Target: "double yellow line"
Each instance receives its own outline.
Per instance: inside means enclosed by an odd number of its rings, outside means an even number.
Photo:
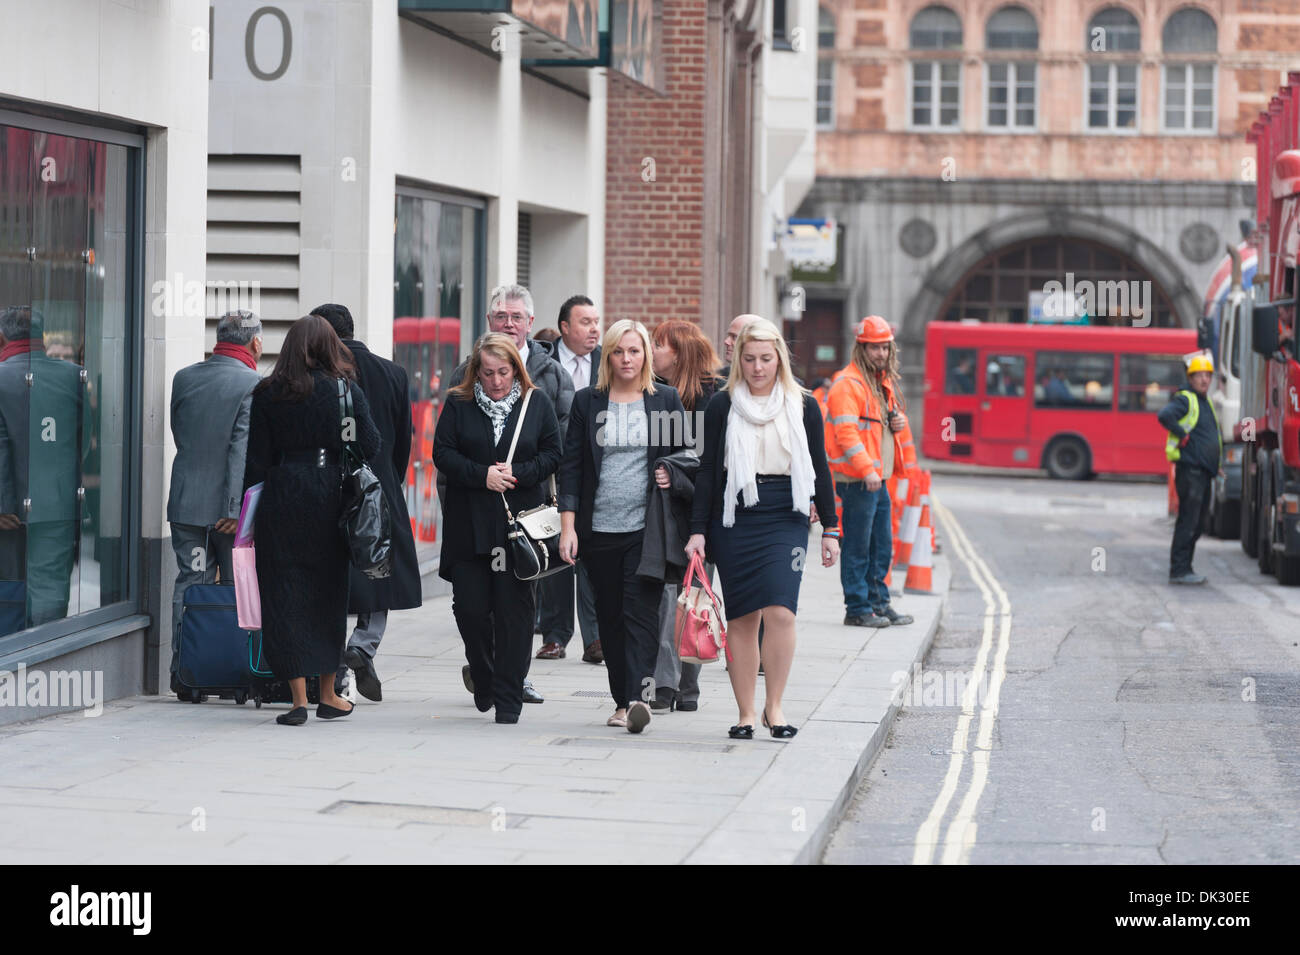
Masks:
[[[931,494],[931,505],[956,553],[981,591],[985,605],[982,640],[961,701],[962,710],[952,739],[950,763],[939,793],[927,817],[918,829],[914,842],[913,864],[932,864],[940,847],[940,828],[958,789],[968,750],[970,730],[979,703],[979,719],[974,748],[970,753],[972,769],[968,786],[942,840],[941,864],[967,864],[976,841],[977,824],[972,819],[987,783],[993,733],[1009,647],[1012,618],[1009,598],[950,511]],[[988,690],[981,704],[977,698],[987,678]],[[990,653],[994,656],[990,674]]]

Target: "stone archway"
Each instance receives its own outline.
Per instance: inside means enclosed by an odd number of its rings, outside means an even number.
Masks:
[[[1191,288],[1182,271],[1168,254],[1128,226],[1101,216],[1060,208],[1035,211],[995,222],[973,234],[945,255],[926,276],[920,288],[908,303],[900,338],[919,353],[924,343],[926,324],[936,317],[955,286],[983,260],[1002,249],[1029,240],[1043,238],[1076,238],[1107,246],[1126,256],[1148,273],[1170,301],[1179,326],[1195,329],[1200,309],[1200,296]]]

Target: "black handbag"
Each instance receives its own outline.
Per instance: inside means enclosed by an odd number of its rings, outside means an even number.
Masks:
[[[569,567],[561,558],[559,552],[561,524],[552,476],[550,480],[551,496],[550,502],[513,515],[504,492],[501,496],[505,507],[507,539],[514,574],[518,579],[528,581],[544,579]],[[511,463],[533,389],[525,395],[505,464]]]
[[[392,567],[391,526],[388,507],[378,478],[366,462],[364,456],[356,442],[344,439],[343,450],[342,506],[339,520],[339,528],[348,547],[351,564],[368,579],[380,579],[390,577]],[[349,383],[341,377],[338,382],[341,425],[345,436],[350,422],[355,430],[356,424]]]

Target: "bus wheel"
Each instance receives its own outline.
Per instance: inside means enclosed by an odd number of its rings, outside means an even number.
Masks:
[[[1050,477],[1063,480],[1082,480],[1090,473],[1090,455],[1088,447],[1081,439],[1074,437],[1062,437],[1054,440],[1046,451],[1044,465]]]
[[[1260,450],[1257,459],[1257,477],[1255,501],[1257,512],[1257,564],[1260,572],[1266,574],[1272,572],[1272,530],[1271,523],[1273,507],[1271,480],[1271,453],[1267,450]]]
[[[1243,454],[1241,466],[1242,472],[1240,518],[1240,537],[1242,549],[1248,557],[1257,558],[1258,536],[1258,516],[1256,512],[1257,506],[1250,466],[1253,459],[1253,454]]]

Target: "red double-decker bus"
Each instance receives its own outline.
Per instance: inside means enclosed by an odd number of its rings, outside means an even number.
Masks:
[[[440,512],[436,499],[435,474],[432,461],[434,429],[445,391],[453,383],[444,380],[459,363],[461,323],[457,318],[420,317],[401,317],[394,320],[394,361],[405,369],[408,375],[414,432],[406,482],[407,503],[413,531],[421,541],[436,541]]]
[[[1164,451],[1166,433],[1154,416],[1186,382],[1184,356],[1198,347],[1195,330],[1119,327],[1022,325],[933,321],[927,327],[922,453],[931,459],[1010,468],[1043,468],[1055,478],[1078,479],[1100,473],[1166,475],[1169,466]]]

